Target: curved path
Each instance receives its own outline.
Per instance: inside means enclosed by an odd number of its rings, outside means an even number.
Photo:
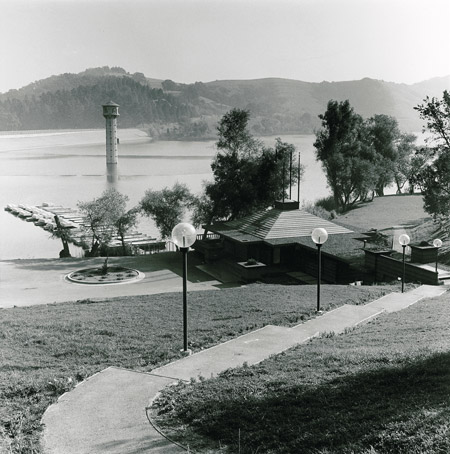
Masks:
[[[252,365],[325,332],[343,333],[347,329],[369,321],[381,313],[399,311],[424,298],[434,297],[445,293],[446,287],[428,286],[424,285],[406,293],[392,293],[363,306],[345,305],[292,328],[268,326],[232,340],[153,370],[151,374],[135,372],[112,367],[106,369],[81,383],[73,390],[61,396],[57,403],[49,407],[42,418],[44,426],[42,441],[45,454],[104,454],[163,453],[172,454],[186,452],[183,448],[169,442],[152,427],[147,420],[146,411],[149,404],[161,389],[177,380],[187,380],[201,376],[208,378],[231,367],[241,366],[245,362]]]

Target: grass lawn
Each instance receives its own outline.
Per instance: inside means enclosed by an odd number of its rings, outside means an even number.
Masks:
[[[111,365],[146,371],[177,358],[182,347],[182,294],[174,293],[147,296],[111,299],[100,301],[83,300],[78,302],[6,309],[0,310],[0,451],[19,453],[39,453],[40,419],[46,408],[64,392],[71,389],[77,382]],[[211,346],[267,324],[294,325],[313,316],[316,303],[316,286],[288,286],[255,284],[240,288],[190,293],[188,298],[190,347],[195,350]],[[387,286],[381,287],[332,286],[324,285],[322,289],[322,306],[325,310],[344,304],[360,304],[377,298],[390,291],[399,289]]]
[[[375,197],[373,201],[361,203],[357,204],[355,208],[343,214],[338,216],[337,221],[362,229],[363,231],[367,231],[373,228],[378,229],[386,229],[398,224],[415,225],[423,224],[426,220],[431,218],[429,214],[424,211],[423,204],[423,198],[421,194],[410,195],[404,194],[379,197]]]
[[[444,454],[450,451],[450,295],[446,294],[437,299],[422,301],[401,312],[381,316],[368,324],[343,335],[318,338],[267,360],[256,366],[230,370],[213,379],[167,388],[154,406],[153,415],[157,422],[170,436],[198,452],[225,453],[316,454],[347,453]]]

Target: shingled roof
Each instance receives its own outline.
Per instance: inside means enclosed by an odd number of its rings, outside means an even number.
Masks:
[[[311,214],[303,210],[297,209],[286,209],[275,208],[267,210],[261,211],[241,219],[216,224],[208,227],[210,231],[223,234],[237,240],[250,241],[264,241],[278,239],[283,239],[305,237],[310,237],[312,232],[316,228],[325,228],[329,235],[354,233],[351,230]]]

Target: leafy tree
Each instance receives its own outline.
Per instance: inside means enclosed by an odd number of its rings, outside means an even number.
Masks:
[[[197,226],[203,223],[210,224],[216,220],[230,220],[242,217],[252,213],[257,210],[267,208],[274,204],[275,200],[282,198],[289,184],[289,168],[290,156],[296,150],[294,146],[277,139],[275,148],[265,147],[261,141],[254,138],[248,130],[249,112],[244,110],[233,109],[222,117],[217,129],[219,137],[216,145],[218,152],[211,165],[213,173],[213,181],[204,184],[204,191],[194,204],[194,212],[193,221]],[[297,179],[297,171],[290,180],[295,183]],[[291,160],[296,166],[296,156]]]
[[[450,213],[450,95],[448,91],[444,91],[442,100],[434,98],[426,98],[423,103],[415,108],[419,113],[421,118],[426,121],[426,129],[432,134],[428,142],[432,145],[428,147],[429,155],[436,156],[433,161],[428,163],[414,177],[413,182],[419,186],[422,190],[424,201],[424,207],[427,212],[435,216],[448,216]]]
[[[431,165],[426,166],[416,177],[415,182],[422,190],[425,211],[434,216],[442,216],[447,217],[450,213],[450,151],[445,151],[436,158]]]
[[[221,150],[229,154],[243,156],[248,154],[252,154],[261,146],[261,142],[253,138],[248,129],[248,124],[250,116],[249,111],[240,109],[233,109],[223,116],[217,128],[219,138],[216,144],[217,149]]]
[[[88,256],[96,256],[99,250],[103,250],[106,254],[106,258],[104,268],[105,272],[107,270],[108,252],[108,244],[117,233],[117,224],[121,218],[126,214],[126,204],[129,198],[113,188],[104,191],[100,197],[88,202],[79,202],[78,207],[86,219],[86,230],[92,235],[91,248]],[[123,226],[123,233],[127,229]],[[128,224],[129,228],[132,225]]]
[[[123,255],[127,255],[127,250],[125,241],[125,237],[128,232],[136,226],[138,220],[139,208],[133,208],[126,212],[116,220],[115,224],[114,224],[118,235],[122,243]]]
[[[397,187],[397,192],[399,195],[407,182],[408,184],[410,194],[414,193],[414,185],[413,180],[415,175],[420,172],[426,163],[429,157],[426,149],[420,149],[414,144],[417,138],[414,134],[402,133],[397,143],[397,158],[394,164],[394,180]]]
[[[425,97],[424,104],[417,105],[414,109],[418,111],[421,119],[427,121],[423,131],[427,130],[431,133],[431,137],[427,139],[427,142],[435,145],[428,147],[436,153],[447,152],[450,148],[450,93],[446,90],[444,90],[442,99]]]
[[[200,227],[204,224],[209,224],[214,217],[215,208],[212,199],[206,195],[206,191],[204,190],[201,194],[193,198],[191,205],[191,219],[193,226]],[[207,230],[204,230],[204,238],[206,238]],[[204,186],[205,188],[209,184],[205,183]]]
[[[374,149],[370,146],[364,121],[361,116],[355,113],[348,100],[341,102],[330,100],[326,112],[318,116],[322,121],[322,129],[317,132],[314,145],[316,149],[316,158],[321,161],[326,175],[327,181],[332,191],[336,207],[344,211],[357,202],[366,198],[368,193],[375,187],[378,179],[376,171],[375,156]]]
[[[169,239],[174,226],[183,220],[187,208],[191,206],[193,197],[186,185],[178,183],[174,183],[176,184],[171,188],[166,187],[159,191],[147,190],[143,198],[140,202],[140,208],[144,214],[151,217],[155,222],[163,239]]]
[[[417,151],[414,144],[415,136],[401,133],[396,118],[385,115],[375,115],[364,122],[361,116],[355,113],[347,100],[343,102],[329,101],[326,113],[318,116],[322,121],[322,128],[316,135],[315,147],[317,159],[321,161],[337,207],[344,211],[357,202],[366,199],[370,193],[380,196],[384,195],[385,188],[395,182],[399,193],[406,182],[411,180],[413,172],[423,165],[422,154]],[[411,183],[409,188],[413,189],[415,185]]]
[[[398,158],[398,153],[397,144],[400,138],[401,133],[399,129],[397,120],[393,117],[386,115],[375,115],[367,121],[366,127],[367,127],[370,141],[375,153],[374,158],[374,163],[376,167],[377,180],[375,184],[375,191],[378,196],[384,196],[384,189],[394,181],[396,165]]]

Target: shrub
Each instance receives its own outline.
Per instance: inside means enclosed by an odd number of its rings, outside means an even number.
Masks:
[[[333,196],[327,196],[329,197],[324,197],[316,200],[315,202],[315,206],[320,207],[329,212],[335,211],[339,208],[335,206],[335,202]]]
[[[253,258],[249,258],[246,262],[245,265],[249,265],[249,266],[253,265],[257,265],[258,263],[258,261],[257,260]]]
[[[330,212],[319,206],[314,205],[310,203],[304,206],[304,210],[308,212],[309,213],[324,219],[329,220],[333,219],[336,217],[336,213],[334,211]]]

